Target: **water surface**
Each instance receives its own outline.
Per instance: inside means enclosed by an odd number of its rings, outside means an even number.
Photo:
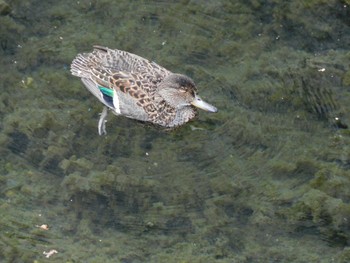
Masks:
[[[15,1],[0,1],[0,58],[2,66],[0,70],[0,214],[0,259],[4,262],[279,262],[350,262],[349,236],[350,204],[350,135],[349,131],[350,71],[349,65],[350,21],[349,1],[213,1],[73,1]],[[109,116],[106,136],[97,136],[97,123],[102,107],[98,102],[69,71],[70,63],[77,53],[91,51],[94,44],[125,50],[153,60],[174,72],[186,74],[194,79],[203,98],[220,109],[217,114],[200,113],[199,119],[171,132],[159,130],[122,117]],[[47,259],[43,253],[53,249],[58,252]],[[48,224],[49,230],[40,229],[42,224]]]

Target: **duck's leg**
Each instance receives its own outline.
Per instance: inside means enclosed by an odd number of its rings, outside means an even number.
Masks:
[[[98,131],[99,135],[105,135],[107,134],[106,129],[106,124],[107,120],[106,119],[108,115],[108,108],[106,107],[104,107],[102,113],[101,111],[100,118],[98,124]]]

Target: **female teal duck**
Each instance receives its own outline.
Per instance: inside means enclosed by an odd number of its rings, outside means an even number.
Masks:
[[[80,77],[83,83],[89,91],[101,101],[105,106],[100,118],[98,126],[99,135],[106,134],[105,125],[107,114],[107,109],[111,109],[115,115],[122,115],[134,119],[159,125],[164,127],[173,128],[181,125],[196,117],[197,113],[196,107],[211,112],[218,112],[215,107],[203,101],[197,94],[197,89],[192,79],[184,75],[173,73],[155,63],[134,54],[119,50],[113,50],[106,47],[94,46],[94,50],[90,53],[78,54],[71,64],[71,73],[75,76]]]

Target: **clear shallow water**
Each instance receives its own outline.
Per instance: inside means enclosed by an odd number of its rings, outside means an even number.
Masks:
[[[175,3],[132,1],[113,3],[109,1],[48,2],[30,1],[11,1],[9,9],[3,8],[1,12],[1,75],[0,116],[1,120],[0,141],[0,183],[1,261],[9,262],[144,262],[349,262],[350,179],[349,168],[349,87],[350,83],[349,58],[349,7],[347,1],[293,1],[289,3],[269,2],[184,1]],[[97,136],[97,121],[101,106],[69,72],[69,65],[77,53],[91,50],[94,44],[127,50],[153,60],[173,71],[188,74],[196,81],[202,97],[219,108],[217,115],[201,112],[198,120],[172,132],[159,131],[131,120],[110,116],[105,137]],[[48,259],[42,254],[52,249],[59,251]],[[38,228],[41,224],[49,224],[49,231]]]

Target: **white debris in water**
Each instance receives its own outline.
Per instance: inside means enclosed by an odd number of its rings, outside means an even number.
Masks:
[[[49,258],[53,255],[57,253],[58,253],[58,251],[53,249],[48,252],[43,251],[45,252],[42,253],[44,254],[46,258]]]

